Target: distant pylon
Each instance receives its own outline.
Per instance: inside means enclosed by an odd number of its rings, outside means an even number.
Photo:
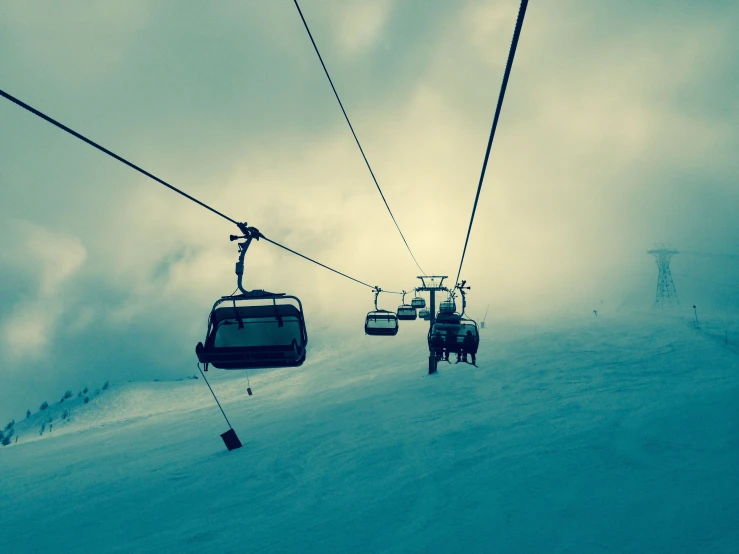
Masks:
[[[674,302],[679,304],[679,301],[673,279],[671,275],[670,266],[671,257],[679,253],[678,251],[665,248],[659,248],[648,251],[647,253],[654,256],[658,267],[658,276],[656,298],[656,304],[663,307]]]

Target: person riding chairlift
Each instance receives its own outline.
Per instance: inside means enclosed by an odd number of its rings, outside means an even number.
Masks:
[[[462,349],[457,359],[457,363],[464,361],[465,363],[469,363],[467,357],[469,352],[471,356],[471,363],[476,366],[476,355],[474,351],[475,349],[475,339],[470,329],[467,331],[462,343]]]
[[[450,352],[456,352],[459,359],[460,352],[457,337],[458,337],[456,329],[451,329],[451,328],[447,330],[445,341],[446,344],[444,360],[449,362],[449,356]]]
[[[436,331],[431,340],[431,344],[434,348],[436,353],[437,358],[441,357],[443,359],[445,352],[445,342],[443,337],[440,331]],[[446,354],[446,359],[448,359],[448,351]]]

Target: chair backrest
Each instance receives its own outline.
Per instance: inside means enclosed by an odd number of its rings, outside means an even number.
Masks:
[[[301,311],[295,305],[281,305],[237,306],[222,306],[215,309],[211,315],[211,332],[206,342],[206,346],[217,347],[239,347],[244,348],[274,346],[290,346],[294,340],[298,349],[302,349],[306,341],[305,325]]]
[[[371,312],[367,314],[365,322],[365,327],[371,329],[391,329],[399,327],[397,317],[393,312]]]
[[[417,318],[417,314],[416,309],[409,305],[402,305],[398,307],[397,314],[398,319],[405,320],[414,320]]]

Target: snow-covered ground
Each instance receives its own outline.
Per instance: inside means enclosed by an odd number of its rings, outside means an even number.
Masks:
[[[588,319],[527,326],[488,322],[478,358],[479,367],[441,364],[439,374],[427,377],[423,323],[404,324],[397,338],[358,338],[347,344],[314,349],[304,367],[251,374],[252,397],[247,396],[244,374],[212,370],[208,375],[245,447],[227,453],[218,434],[228,429],[202,380],[119,384],[72,410],[68,419],[40,437],[35,422],[17,422],[18,443],[0,449],[0,552],[651,552],[739,552],[739,358],[735,330],[722,323],[695,329],[682,319],[644,315],[602,315]],[[731,341],[722,343],[721,325]]]

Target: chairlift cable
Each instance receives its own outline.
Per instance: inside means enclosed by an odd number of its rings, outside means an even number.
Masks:
[[[115,153],[29,105],[8,93],[0,89],[0,95],[28,111],[104,153],[188,199],[203,207],[226,220],[238,226],[242,224],[181,190]],[[335,273],[370,288],[375,287],[332,268],[270,239],[260,233],[260,237],[270,243],[303,258]]]
[[[146,176],[216,214],[234,224],[238,224],[236,221],[186,193],[118,155],[45,114],[25,103],[1,89],[0,90],[0,95],[21,107],[81,140]]]
[[[297,0],[293,0],[312,44],[339,105],[356,143],[379,193],[405,245],[418,269],[424,274],[426,273],[421,267],[412,251],[395,218],[384,195],[367,158],[351,123],[347,113],[342,103],[318,48]]]
[[[460,277],[468,243],[483,183],[491,149],[497,126],[509,78],[523,22],[528,2],[528,0],[521,0],[520,7],[512,40],[506,65],[493,122],[485,155],[471,216],[456,280],[458,282]]]
[[[260,238],[291,253],[331,271],[349,279],[370,288],[374,288],[375,287],[364,282],[345,274],[311,258],[276,242],[262,235]]]

